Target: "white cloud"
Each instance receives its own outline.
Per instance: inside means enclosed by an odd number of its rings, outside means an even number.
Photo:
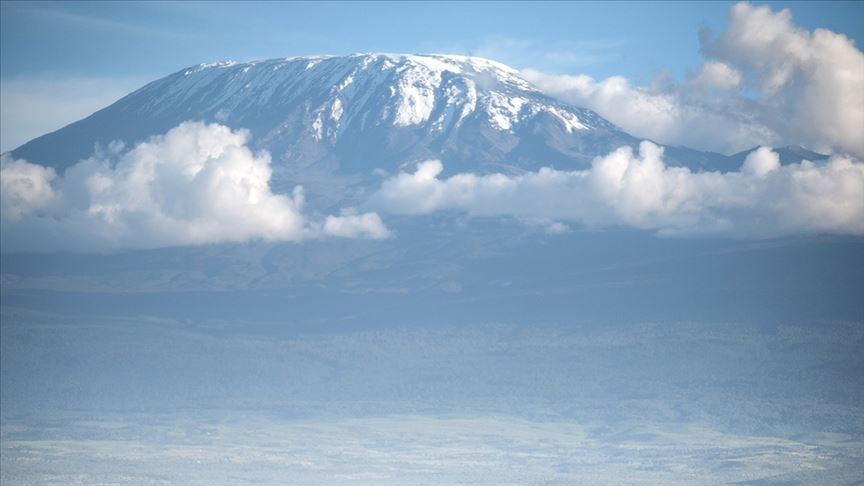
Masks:
[[[324,222],[322,230],[325,235],[335,236],[349,238],[358,238],[363,237],[375,239],[385,239],[391,235],[377,213],[367,213],[359,214],[353,210],[344,210],[340,216],[327,216]]]
[[[759,147],[758,149],[748,154],[742,166],[742,172],[754,175],[758,177],[763,177],[781,167],[779,155],[768,147]]]
[[[716,101],[701,90],[685,91],[676,87],[665,89],[633,86],[627,78],[617,76],[598,81],[586,75],[551,75],[528,69],[520,73],[541,90],[572,104],[586,107],[593,110],[633,135],[672,145],[682,145],[700,149],[729,153],[745,150],[760,144],[773,144],[781,140],[780,136],[771,129],[753,117],[751,103],[741,99]]]
[[[31,164],[21,160],[13,160],[7,156],[2,156],[0,162],[0,213],[3,219],[14,221],[20,220],[24,215],[42,210],[54,202],[55,194],[50,184],[56,176],[54,169]]]
[[[246,241],[255,239],[289,241],[325,236],[385,238],[390,234],[377,215],[352,213],[328,217],[323,223],[307,220],[303,213],[303,191],[299,186],[289,195],[272,193],[269,184],[271,176],[270,155],[266,152],[253,153],[246,145],[248,134],[242,130],[234,131],[222,125],[186,122],[160,136],[155,136],[127,151],[117,143],[68,169],[62,177],[56,178],[53,170],[4,156],[2,168],[4,245],[40,245],[50,249],[139,248]]]
[[[740,86],[742,81],[742,75],[738,70],[724,63],[716,61],[706,61],[694,75],[691,82],[695,85],[721,89],[731,89]]]
[[[586,76],[561,76],[526,70],[522,74],[542,90],[566,101],[592,109],[634,135],[655,140],[662,143],[730,153],[761,145],[806,145],[813,149],[864,155],[864,54],[845,36],[822,28],[809,32],[794,25],[789,10],[774,12],[768,7],[754,7],[746,2],[731,7],[728,27],[714,39],[708,31],[701,34],[702,50],[707,59],[684,83],[657,88],[632,86],[626,78],[614,77],[599,81]]]
[[[703,51],[709,56],[754,74],[765,100],[778,105],[774,114],[787,123],[783,130],[789,137],[802,139],[811,144],[821,144],[864,156],[864,55],[849,38],[826,29],[817,29],[811,32],[794,25],[788,8],[775,13],[768,7],[756,7],[746,3],[738,3],[731,8],[729,26],[713,41],[707,33],[703,35]]]
[[[644,141],[637,155],[627,146],[594,160],[589,170],[561,171],[547,168],[517,176],[460,174],[445,179],[439,178],[443,168],[440,161],[421,162],[414,173],[401,173],[386,180],[372,199],[372,207],[392,213],[419,214],[447,210],[463,211],[473,216],[512,216],[523,220],[575,222],[594,227],[623,226],[654,230],[664,234],[696,234],[713,233],[744,237],[761,237],[809,233],[864,234],[864,163],[838,155],[823,163],[804,162],[781,167],[776,153],[767,148],[758,149],[748,157],[739,173],[693,172],[686,168],[664,166],[662,148]]]

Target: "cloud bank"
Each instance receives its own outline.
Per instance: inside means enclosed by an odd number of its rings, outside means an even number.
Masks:
[[[562,232],[561,222],[573,222],[592,227],[622,226],[652,230],[669,235],[719,234],[745,238],[817,233],[863,235],[864,231],[864,163],[847,157],[836,156],[823,163],[804,162],[781,167],[777,152],[764,147],[750,153],[739,172],[694,172],[682,167],[668,167],[663,163],[663,149],[650,142],[643,142],[637,155],[627,146],[594,160],[590,169],[577,171],[562,171],[546,168],[516,176],[499,174],[483,175],[463,173],[445,179],[439,178],[443,168],[441,161],[433,160],[421,163],[413,173],[401,173],[386,180],[370,202],[374,208],[391,213],[420,214],[449,210],[462,211],[475,216],[511,216],[528,221],[547,222],[549,233]]]
[[[4,249],[84,249],[147,248],[259,240],[292,241],[328,236],[381,239],[390,235],[377,213],[358,214],[348,211],[339,216],[329,216],[323,221],[310,220],[303,213],[303,190],[298,186],[291,195],[273,193],[268,185],[271,177],[270,156],[267,152],[253,153],[246,145],[249,133],[242,130],[234,131],[222,125],[188,122],[127,150],[117,142],[70,168],[60,177],[52,169],[3,156],[0,172],[2,220]]]
[[[590,108],[635,135],[665,143],[730,153],[761,145],[806,145],[814,150],[843,152],[864,158],[864,55],[847,36],[824,29],[808,31],[795,25],[787,8],[776,13],[769,8],[740,3],[731,7],[728,27],[716,36],[707,31],[701,32],[700,39],[705,62],[691,73],[683,83],[645,87],[634,86],[624,77],[613,77],[599,81],[587,76],[551,75],[528,69],[522,74],[544,91],[571,103]]]

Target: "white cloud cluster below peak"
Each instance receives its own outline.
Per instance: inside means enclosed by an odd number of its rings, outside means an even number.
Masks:
[[[599,81],[587,76],[553,75],[526,68],[521,74],[542,90],[565,101],[592,109],[634,135],[663,143],[730,153],[761,145],[805,145],[817,150],[846,153],[864,158],[864,55],[848,37],[826,29],[806,30],[795,25],[789,10],[774,11],[769,7],[742,2],[731,7],[728,27],[716,36],[705,30],[700,37],[705,62],[679,84],[645,87],[634,86],[624,77],[613,77]]]
[[[299,186],[289,195],[272,193],[269,183],[271,177],[270,156],[267,152],[254,153],[246,146],[248,133],[216,124],[186,122],[127,151],[116,143],[69,168],[61,177],[52,169],[3,156],[0,174],[3,242],[6,249],[87,249],[146,248],[259,240],[294,241],[327,236],[381,239],[390,235],[377,213],[358,214],[349,212],[320,221],[309,220],[303,213],[303,191]]]
[[[511,216],[527,221],[546,221],[557,232],[562,229],[560,222],[572,222],[592,227],[622,226],[652,230],[669,235],[717,234],[745,238],[819,233],[864,235],[864,163],[847,157],[836,156],[823,163],[810,162],[781,166],[776,152],[764,147],[750,153],[739,172],[693,172],[687,168],[666,166],[663,161],[663,149],[650,142],[643,142],[637,155],[627,146],[594,160],[589,170],[563,171],[547,168],[515,176],[500,174],[481,175],[466,173],[440,179],[443,166],[440,161],[432,160],[419,164],[413,173],[404,172],[387,179],[371,201],[372,207],[385,213],[420,214],[449,210],[461,211],[474,216]]]

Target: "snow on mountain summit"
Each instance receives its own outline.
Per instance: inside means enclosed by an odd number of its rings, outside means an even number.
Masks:
[[[544,112],[556,117],[568,132],[597,126],[603,120],[588,113],[578,114],[545,97],[520,76],[516,70],[500,63],[483,58],[448,55],[357,54],[343,57],[328,56],[287,58],[245,63],[228,62],[204,64],[189,68],[147,86],[134,95],[150,98],[142,108],[146,113],[157,115],[180,106],[194,104],[200,112],[212,112],[217,120],[245,119],[250,111],[257,112],[267,107],[291,105],[294,101],[307,104],[312,117],[309,129],[314,138],[335,140],[346,128],[356,123],[363,129],[369,124],[392,124],[401,128],[428,124],[429,131],[444,132],[460,125],[470,115],[480,113],[494,128],[507,131],[524,119]]]

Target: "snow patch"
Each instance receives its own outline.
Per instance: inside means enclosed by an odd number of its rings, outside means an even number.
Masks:
[[[567,133],[572,133],[577,130],[587,130],[588,128],[582,123],[578,117],[572,113],[562,110],[552,106],[547,106],[543,109],[560,120],[561,120]]]
[[[509,96],[503,94],[499,92],[490,92],[486,101],[486,113],[491,124],[496,128],[500,130],[510,130],[519,120],[519,116],[524,105],[529,102],[526,98]]]
[[[138,107],[142,114],[159,115],[179,110],[224,113],[223,119],[243,119],[246,111],[258,112],[268,110],[273,106],[293,106],[302,101],[317,100],[304,114],[310,120],[312,137],[318,141],[330,136],[336,141],[348,127],[367,128],[367,121],[400,127],[423,126],[432,132],[441,133],[460,126],[479,109],[484,113],[478,120],[500,131],[509,131],[528,118],[544,111],[559,120],[568,133],[595,127],[603,120],[595,120],[590,113],[551,103],[509,66],[486,59],[466,56],[444,55],[357,54],[343,57],[306,57],[279,59],[240,64],[232,61],[200,65],[183,71],[179,75],[156,82],[162,88]]]
[[[320,113],[319,113],[316,118],[312,125],[313,137],[316,141],[320,141],[323,137],[323,125]]]
[[[343,109],[342,102],[340,98],[336,98],[333,102],[331,107],[330,114],[332,120],[338,123],[341,118],[343,113]]]

